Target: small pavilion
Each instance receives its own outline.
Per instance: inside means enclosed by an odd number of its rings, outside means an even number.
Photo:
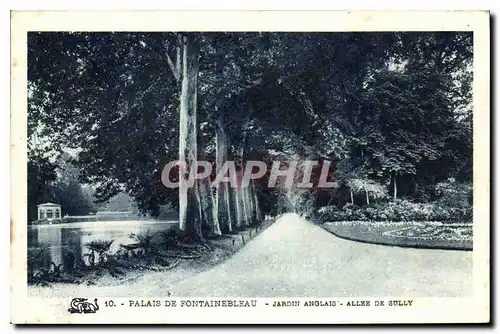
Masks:
[[[61,205],[48,202],[50,203],[44,203],[37,205],[38,211],[38,220],[45,219],[60,219],[62,215],[61,214]]]

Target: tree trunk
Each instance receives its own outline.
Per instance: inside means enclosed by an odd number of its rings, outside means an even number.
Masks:
[[[252,191],[251,184],[250,182],[247,188],[246,186],[245,198],[247,205],[247,214],[248,220],[250,224],[254,222],[254,211]]]
[[[250,205],[249,201],[248,190],[249,192],[249,187],[245,187],[242,183],[242,185],[239,192],[242,204],[243,214],[243,222],[244,226],[246,226],[250,225],[251,221]]]
[[[211,235],[222,235],[217,214],[215,209],[214,200],[210,182],[209,178],[205,178],[198,181],[201,202],[200,211],[200,216],[210,232]]]
[[[253,189],[253,199],[254,205],[255,217],[256,221],[261,222],[263,218],[262,216],[262,212],[261,212],[258,198],[257,191],[257,190],[254,183],[252,187]]]
[[[350,188],[350,195],[351,201],[351,205],[354,205],[354,201],[353,192],[352,188]]]
[[[199,183],[197,179],[193,184],[194,185],[187,190],[186,203],[187,204],[185,212],[186,214],[186,218],[185,222],[183,231],[187,232],[188,236],[195,240],[204,240],[202,225],[201,214],[201,201],[199,187]]]
[[[247,224],[246,220],[245,207],[243,189],[242,187],[236,187],[238,188],[233,188],[233,191],[235,203],[237,222],[237,227],[246,226]]]
[[[393,199],[396,200],[397,198],[397,172],[394,172],[394,177],[393,181],[394,185],[393,194]]]
[[[228,182],[222,182],[216,186],[216,210],[222,232],[232,232],[233,224],[231,213],[230,194]],[[216,122],[216,170],[217,174],[227,160],[228,140],[222,122],[218,119]]]
[[[237,188],[236,195],[238,215],[238,219],[240,219],[243,226],[247,226],[250,224],[249,205],[248,201],[249,197],[247,193],[248,189],[243,183],[243,179],[242,178],[244,170],[245,163],[244,162],[244,149],[246,144],[247,130],[248,124],[250,119],[251,109],[246,117],[241,126],[241,141],[236,153],[238,158],[240,167],[239,182],[240,187]]]
[[[256,214],[255,198],[254,193],[255,189],[254,188],[254,181],[252,180],[250,180],[248,193],[250,206],[250,218],[252,223],[254,223],[257,221]]]
[[[179,221],[180,229],[187,232],[195,239],[203,239],[199,211],[200,201],[198,189],[198,182],[194,182],[193,187],[188,186],[189,172],[196,172],[197,148],[197,85],[199,66],[199,55],[200,47],[198,38],[195,36],[183,36],[182,71],[182,80],[180,100],[179,152],[179,160],[187,162],[187,170],[179,176]]]
[[[224,183],[222,186],[221,190],[221,194],[219,196],[222,202],[222,207],[219,208],[219,210],[226,210],[223,214],[223,218],[225,219],[224,225],[224,231],[230,232],[233,230],[234,218],[234,214],[232,210],[231,201],[231,194],[228,183]],[[222,211],[218,211],[219,213]],[[220,217],[219,220],[220,222]]]
[[[243,225],[243,211],[240,193],[240,190],[237,188],[230,187],[233,208],[235,225],[237,228],[241,228]]]
[[[370,204],[368,191],[366,190],[365,189],[366,199],[366,204],[369,205]]]

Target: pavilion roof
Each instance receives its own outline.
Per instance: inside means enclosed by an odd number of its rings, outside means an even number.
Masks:
[[[55,207],[53,206],[59,207],[62,205],[53,203],[49,202],[46,202],[48,203],[43,203],[36,206],[39,207]]]

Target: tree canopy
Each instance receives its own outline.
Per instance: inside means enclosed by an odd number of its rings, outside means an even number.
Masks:
[[[162,186],[161,175],[165,163],[179,159],[179,148],[187,142],[186,157],[192,153],[218,165],[229,159],[243,161],[257,157],[264,160],[295,157],[299,160],[315,158],[335,161],[335,175],[341,187],[332,195],[339,204],[354,201],[354,196],[364,192],[366,199],[386,198],[384,189],[394,197],[407,196],[421,201],[432,196],[432,187],[452,177],[463,182],[472,181],[472,34],[464,32],[316,33],[241,32],[179,33],[112,32],[29,32],[28,37],[28,116],[30,192],[42,192],[47,183],[56,181],[50,158],[65,148],[77,150],[74,163],[81,170],[80,181],[94,186],[96,200],[105,202],[123,190],[133,197],[141,211],[157,216],[165,203],[179,209],[179,191]],[[244,222],[256,213],[257,201],[264,211],[277,207],[278,195],[259,186],[242,194],[221,191],[214,199],[200,186],[197,206],[209,208],[222,205],[218,198],[226,198],[226,211],[242,214],[235,220]],[[203,222],[219,215],[207,213],[201,214]],[[184,81],[194,88],[185,91]],[[312,196],[319,202],[321,196],[316,192]]]

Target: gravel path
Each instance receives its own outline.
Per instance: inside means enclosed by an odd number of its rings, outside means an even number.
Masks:
[[[367,296],[410,296],[414,297],[435,296],[463,296],[472,294],[472,252],[440,250],[414,249],[375,245],[343,240],[293,214],[283,216],[263,233],[250,241],[246,247],[222,264],[176,285],[173,290],[173,296],[254,297],[323,297],[346,296],[358,297]]]

